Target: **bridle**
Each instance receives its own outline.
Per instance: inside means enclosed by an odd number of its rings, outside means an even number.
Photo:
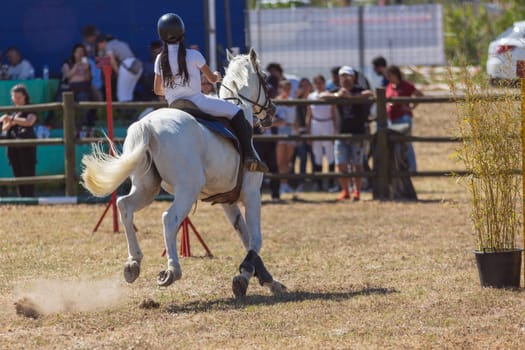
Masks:
[[[253,114],[261,124],[261,125],[265,127],[269,127],[272,122],[272,118],[275,113],[275,107],[271,101],[269,97],[269,93],[264,77],[256,66],[255,69],[258,79],[258,91],[257,98],[255,101],[249,98],[238,92],[233,91],[231,88],[224,84],[220,86],[225,88],[232,93],[237,95],[239,97],[227,97],[223,99],[228,100],[235,100],[237,105],[241,104],[243,100],[251,104],[253,108],[257,107],[259,109],[255,111],[254,110]],[[264,111],[266,111],[266,117],[261,119],[258,116]],[[265,98],[264,104],[259,103],[263,94]]]

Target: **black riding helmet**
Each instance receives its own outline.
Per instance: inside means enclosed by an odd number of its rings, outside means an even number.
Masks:
[[[157,25],[158,30],[158,34],[161,40],[170,43],[177,43],[184,35],[185,31],[185,27],[184,23],[180,17],[176,14],[172,13],[167,13],[159,18]]]

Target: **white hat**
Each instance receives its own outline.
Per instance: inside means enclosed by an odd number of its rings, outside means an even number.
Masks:
[[[355,72],[354,69],[349,66],[343,66],[339,69],[338,74],[339,75],[347,74],[350,75],[355,76]]]

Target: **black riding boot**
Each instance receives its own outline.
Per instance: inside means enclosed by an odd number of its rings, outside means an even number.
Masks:
[[[240,142],[243,154],[244,164],[246,168],[250,171],[255,172],[261,172],[265,173],[269,170],[266,164],[259,159],[254,150],[252,142],[252,135],[253,131],[251,126],[246,119],[242,110],[240,110],[231,120],[231,124],[236,135]]]

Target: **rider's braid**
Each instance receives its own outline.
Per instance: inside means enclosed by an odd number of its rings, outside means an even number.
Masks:
[[[168,55],[168,46],[167,42],[163,42],[163,48],[161,54],[161,70],[163,78],[164,84],[167,87],[173,88],[175,80],[171,68],[169,64]],[[186,61],[186,49],[183,38],[178,42],[178,52],[177,57],[178,67],[178,71],[176,75],[182,77],[182,85],[187,85],[189,77]]]

